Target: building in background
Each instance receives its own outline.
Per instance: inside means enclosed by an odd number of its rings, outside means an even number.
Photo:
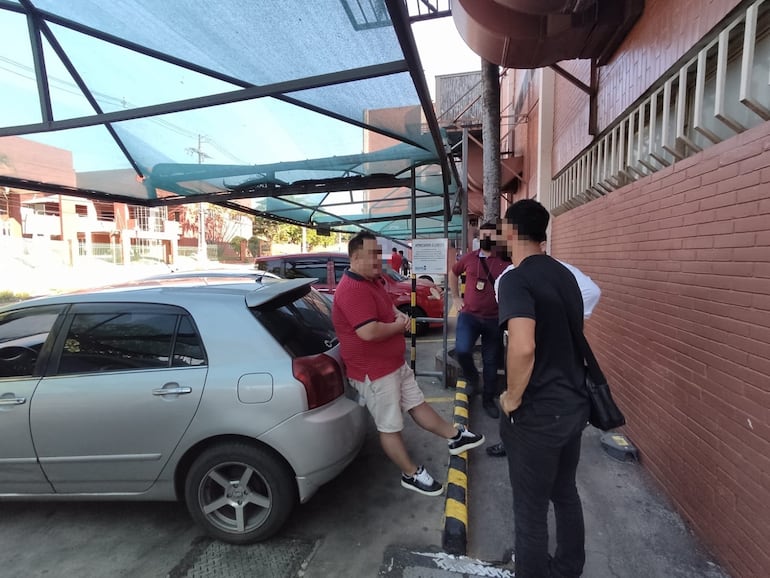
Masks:
[[[82,259],[96,259],[116,264],[136,262],[176,263],[180,256],[192,256],[198,253],[198,206],[148,207],[104,200],[94,200],[71,196],[31,192],[3,187],[0,202],[0,232],[6,256],[41,253],[41,243],[45,243],[47,257],[72,266]],[[126,191],[140,186],[131,170],[76,173],[72,165],[72,153],[20,137],[9,137],[4,140],[0,160],[11,173],[16,169],[27,178],[47,182],[52,172],[63,174],[70,185],[86,189],[98,189],[105,180],[123,182]],[[214,243],[208,248],[210,260],[217,260],[219,253],[224,252],[226,257],[236,260],[242,258],[234,253],[227,255],[227,241],[236,236],[251,238],[251,220],[244,214],[240,219],[219,228],[218,235],[222,237],[222,251]]]

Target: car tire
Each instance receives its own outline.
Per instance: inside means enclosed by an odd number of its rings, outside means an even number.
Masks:
[[[402,305],[397,308],[407,315],[410,315],[414,317],[425,317],[426,315],[425,311],[419,307],[415,307],[412,313],[411,308],[409,305]],[[416,335],[419,336],[425,335],[429,330],[429,322],[416,322]]]
[[[429,275],[421,275],[417,278],[427,280],[431,282],[434,282],[434,279]]]
[[[192,465],[185,480],[185,498],[188,509],[195,522],[216,539],[232,544],[248,544],[269,538],[281,528],[288,518],[297,502],[296,481],[291,471],[285,464],[266,449],[243,444],[234,443],[210,448],[201,454]]]

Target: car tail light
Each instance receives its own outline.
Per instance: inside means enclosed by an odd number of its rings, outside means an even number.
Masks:
[[[337,362],[332,358],[324,354],[295,358],[292,364],[293,375],[305,386],[308,403],[308,409],[313,409],[324,405],[344,394],[344,386],[342,370]]]

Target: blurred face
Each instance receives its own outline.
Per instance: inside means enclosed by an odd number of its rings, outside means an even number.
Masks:
[[[510,250],[510,243],[515,237],[515,231],[512,225],[510,225],[506,220],[500,220],[498,223],[496,238],[497,244],[507,248]]]
[[[516,249],[519,244],[519,240],[517,232],[513,226],[503,219],[498,223],[498,232],[496,239],[498,246],[503,247],[516,264]]]
[[[502,230],[503,224],[503,220],[498,220],[496,223],[496,229],[492,230],[482,230],[481,232],[482,236],[490,238],[493,252],[494,251],[501,255],[507,254],[508,250],[505,237]]]
[[[374,239],[364,239],[363,245],[351,258],[351,271],[368,279],[372,279],[378,277],[381,273],[381,262],[380,258],[381,248]]]
[[[498,225],[497,245],[501,247],[506,247],[509,255],[512,259],[515,265],[518,265],[522,257],[532,253],[532,242],[527,238],[520,237],[516,228],[503,219]],[[540,251],[545,253],[546,249],[546,241],[539,244]]]
[[[491,252],[494,245],[495,231],[488,229],[482,229],[479,233],[479,246],[483,251],[487,252]]]

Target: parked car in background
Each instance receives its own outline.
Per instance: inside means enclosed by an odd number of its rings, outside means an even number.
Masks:
[[[312,285],[320,292],[332,295],[344,272],[350,265],[349,255],[342,253],[330,253],[326,252],[259,257],[255,259],[255,268],[288,279],[309,278],[318,280]],[[429,279],[417,279],[415,308],[412,317],[444,318],[444,297],[442,289]],[[386,284],[387,290],[395,306],[409,315],[411,307],[412,281],[388,267],[383,267],[382,277]],[[441,323],[418,322],[417,327],[417,335],[424,334],[430,327]]]
[[[359,404],[348,397],[328,300],[311,288],[309,279],[248,281],[215,284],[154,282],[30,300],[0,308],[0,499],[123,500],[184,500],[193,519],[212,536],[230,543],[249,543],[267,538],[280,529],[297,503],[307,501],[319,487],[340,473],[351,462],[364,442],[365,414]]]

